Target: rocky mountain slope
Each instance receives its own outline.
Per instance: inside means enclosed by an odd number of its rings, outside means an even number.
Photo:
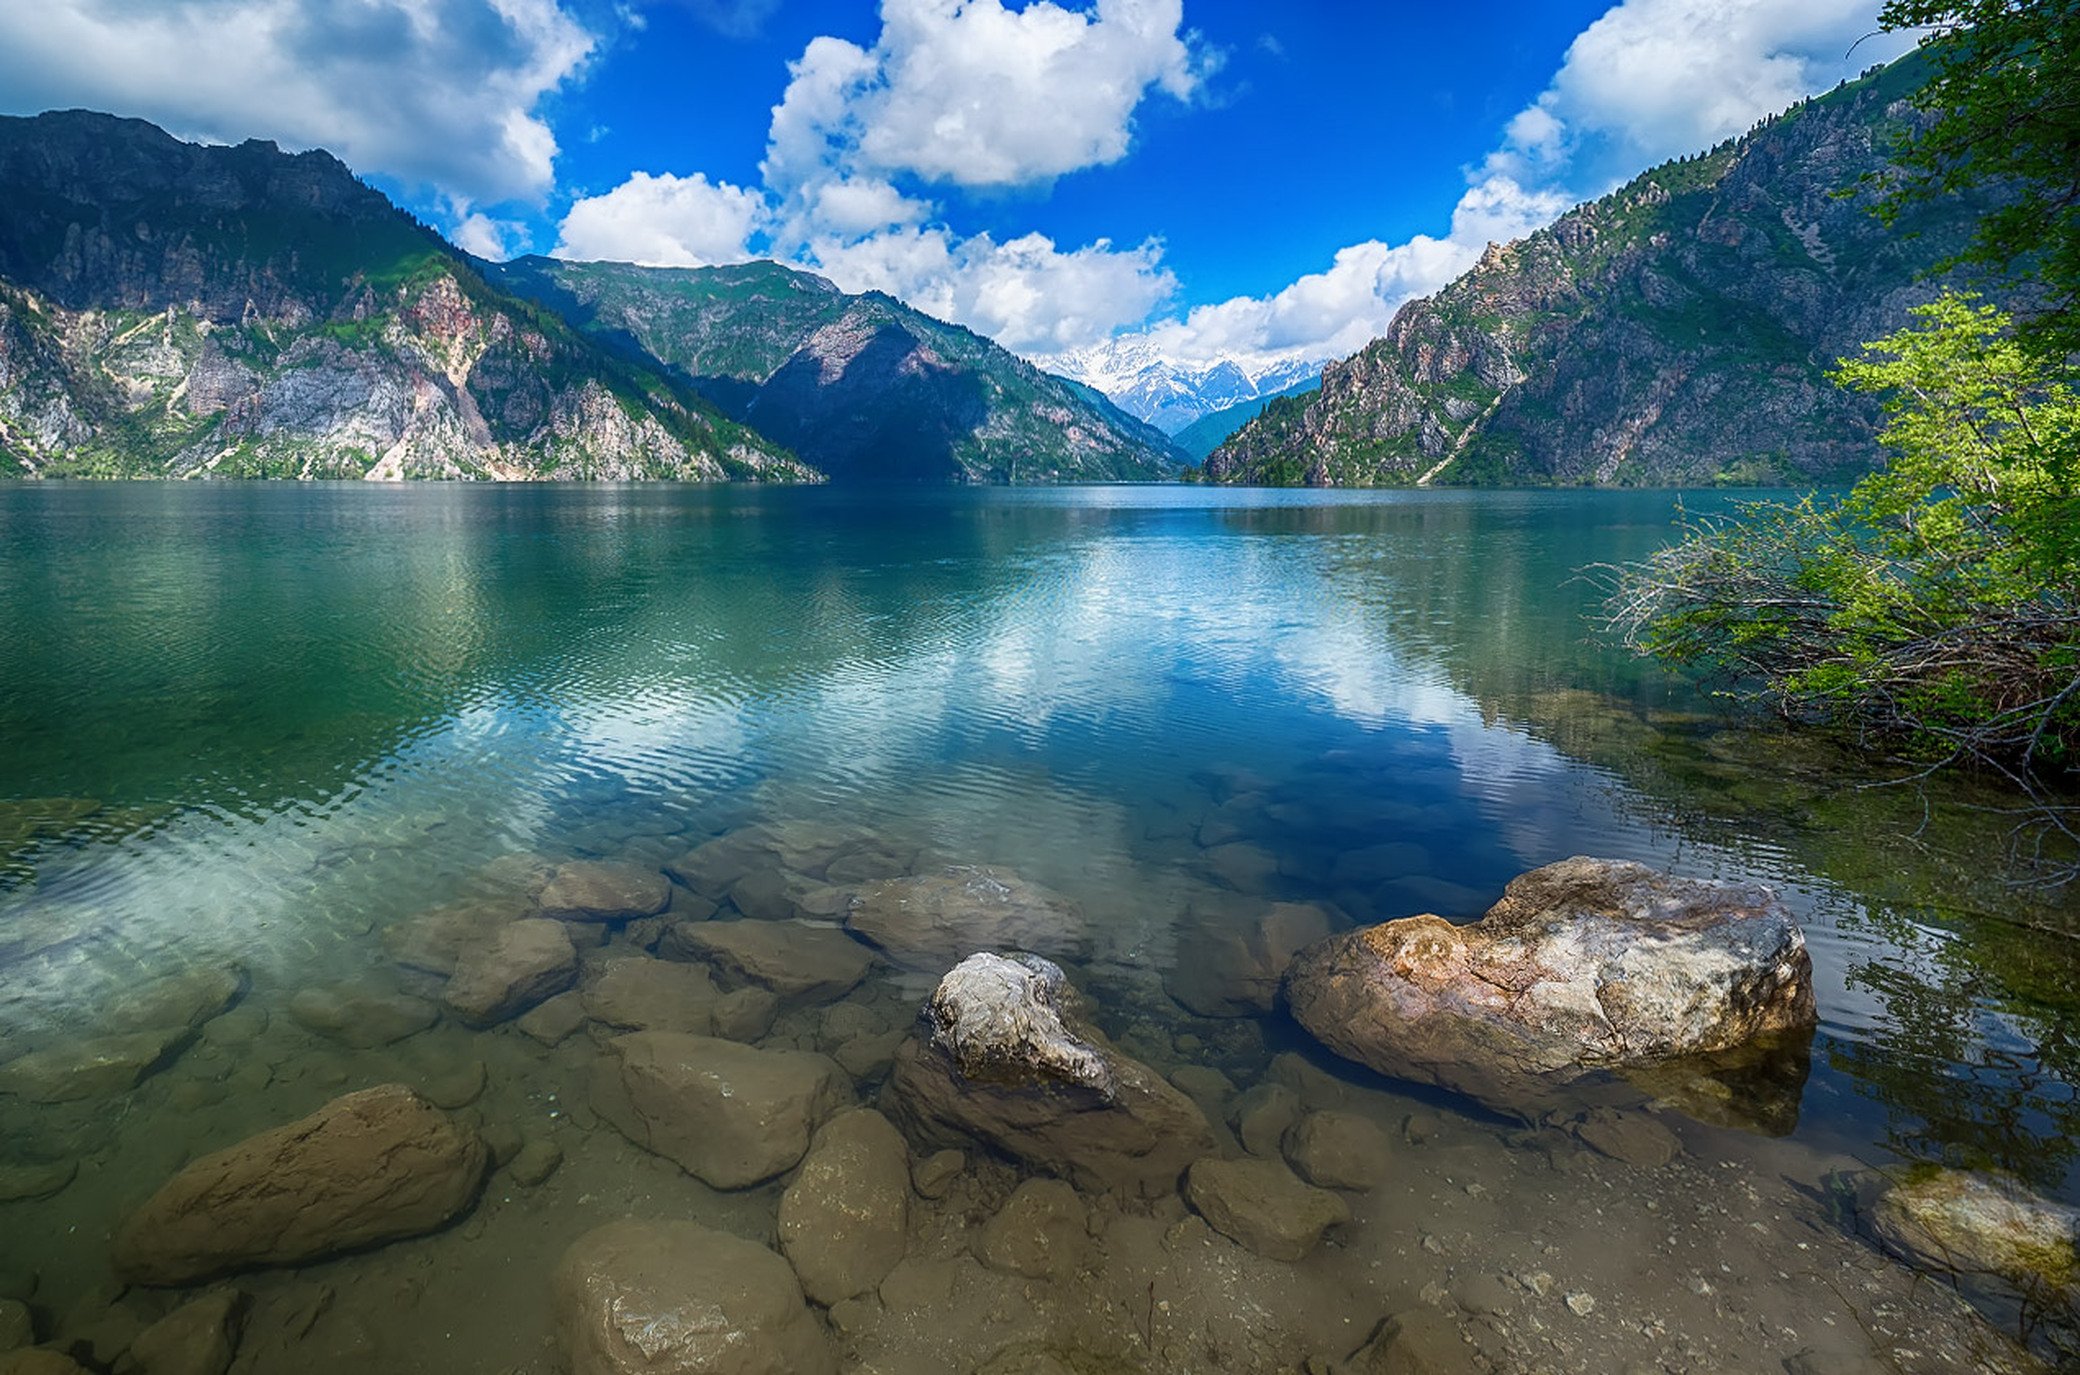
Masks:
[[[1298,360],[1248,365],[1230,359],[1195,368],[1168,360],[1145,336],[1122,336],[1100,344],[1039,359],[1042,365],[1101,391],[1125,411],[1174,437],[1201,419],[1222,410],[1302,388],[1320,375],[1325,360]]]
[[[208,148],[179,142],[146,122],[76,111],[0,120],[0,470],[16,476],[163,476],[813,479],[818,475],[779,446],[725,417],[689,387],[583,337],[554,315],[494,287],[462,256],[321,152],[286,155],[267,142]]]
[[[1325,371],[1320,393],[1277,401],[1206,459],[1206,475],[1217,482],[1331,485],[1498,484],[1670,485],[1823,481],[1855,476],[1878,461],[1871,400],[1840,391],[1824,375],[1838,358],[1907,323],[1907,309],[1936,293],[1925,271],[1962,244],[1985,204],[1963,200],[1919,210],[1889,229],[1870,214],[1872,195],[1858,180],[1883,165],[1895,134],[1918,116],[1907,102],[1926,69],[1913,56],[1797,107],[1704,154],[1659,167],[1518,242],[1490,248],[1475,268],[1433,296],[1402,307],[1383,338]]]
[[[562,314],[575,328],[621,347],[628,356],[666,366],[737,419],[786,444],[833,479],[889,481],[1068,481],[1143,480],[1169,476],[1184,460],[1163,435],[1118,410],[1100,394],[1039,369],[965,328],[940,322],[880,293],[849,295],[819,276],[766,261],[719,268],[673,269],[527,258],[482,268],[502,285]]]

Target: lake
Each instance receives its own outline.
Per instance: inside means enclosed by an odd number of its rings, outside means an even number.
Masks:
[[[1060,895],[1089,929],[1066,974],[1113,1043],[1200,1098],[1222,1130],[1262,1085],[1372,1122],[1392,1150],[1374,1187],[1342,1192],[1351,1220],[1298,1262],[1267,1259],[1212,1231],[1178,1199],[1080,1198],[1073,1257],[1038,1274],[996,1263],[983,1236],[1023,1173],[976,1145],[939,1197],[911,1199],[907,1258],[881,1287],[818,1316],[845,1369],[881,1371],[1290,1370],[1345,1358],[1387,1317],[1475,1370],[1604,1371],[2026,1369],[2010,1339],[2033,1319],[1992,1286],[1935,1282],[1878,1249],[1843,1202],[1843,1177],[1908,1162],[2006,1173],[2052,1201],[2080,1200],[2073,909],[2009,879],[2015,821],[1963,786],[1895,787],[1856,753],[1731,716],[1705,691],[1632,659],[1599,635],[1592,565],[1638,557],[1670,537],[1679,498],[1666,492],[1332,493],[1151,488],[872,491],[610,486],[0,485],[0,1061],[134,1031],[153,981],[229,971],[237,990],[120,1083],[49,1103],[0,1095],[0,1297],[28,1301],[38,1333],[107,1359],[183,1295],[113,1281],[110,1233],[184,1163],[372,1084],[409,1083],[534,1163],[521,1181],[508,1161],[453,1226],[355,1255],[240,1275],[252,1302],[235,1370],[555,1371],[549,1275],[576,1236],[623,1216],[688,1218],[767,1244],[786,1180],[716,1189],[602,1119],[588,1092],[607,1030],[463,1024],[452,1012],[379,1045],[365,1010],[431,1008],[442,981],[399,942],[425,912],[497,899],[558,863],[608,861],[655,875],[707,842],[758,843],[787,863],[750,887],[672,882],[664,916],[600,928],[582,977],[650,952],[665,921],[799,914],[834,925],[849,887],[886,877],[981,865]],[[1308,903],[1339,927],[1424,912],[1474,919],[1518,873],[1579,853],[1773,885],[1807,929],[1821,1011],[1818,1035],[1761,1104],[1648,1104],[1667,1162],[1596,1151],[1564,1119],[1520,1121],[1338,1061],[1283,1015],[1199,1016],[1181,1005],[1209,913]],[[880,963],[843,998],[782,1000],[759,1043],[836,1055],[866,1103],[934,979]],[[2054,1322],[2023,1333],[2042,1356],[2060,1343]]]

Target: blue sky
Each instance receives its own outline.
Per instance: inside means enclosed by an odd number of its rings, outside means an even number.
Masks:
[[[850,289],[880,288],[1098,381],[1121,357],[1257,363],[1349,353],[1381,330],[1396,306],[1465,270],[1489,240],[1515,237],[1660,159],[1704,146],[1903,48],[1898,36],[1871,40],[1878,0],[1563,0],[1465,5],[1149,0],[904,0],[843,4],[789,0],[48,0],[0,9],[0,108],[14,114],[74,104],[149,118],[184,137],[323,146],[467,248],[493,256],[529,251],[683,265],[773,256],[815,267]]]

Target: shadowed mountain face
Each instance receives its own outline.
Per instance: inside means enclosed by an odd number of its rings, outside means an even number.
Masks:
[[[143,121],[66,111],[28,119],[0,118],[0,462],[9,475],[137,476],[814,478],[795,458],[725,417],[690,388],[581,336],[557,318],[488,284],[469,261],[320,151],[291,155],[258,140],[229,148],[184,144]]]
[[[1987,202],[1964,195],[1918,209],[1889,228],[1870,213],[1875,193],[1862,180],[1885,166],[1896,139],[1920,117],[1908,103],[1926,68],[1913,56],[1781,115],[1707,153],[1659,167],[1518,242],[1490,248],[1476,267],[1432,297],[1405,305],[1381,340],[1325,371],[1319,394],[1277,400],[1206,460],[1213,481],[1323,485],[1498,484],[1682,485],[1852,478],[1878,462],[1875,405],[1834,386],[1825,374],[1837,359],[1908,323],[1908,310],[1937,294],[1930,269],[1964,244]]]
[[[529,258],[484,267],[500,283],[562,314],[572,325],[650,362],[666,364],[733,416],[782,441],[836,480],[885,482],[1146,480],[1170,475],[1183,459],[1159,432],[1127,415],[1090,389],[1045,372],[966,329],[935,320],[881,293],[845,294],[821,277],[768,262],[718,268],[674,269]]]

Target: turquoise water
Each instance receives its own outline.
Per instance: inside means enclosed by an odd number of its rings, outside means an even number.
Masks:
[[[78,1160],[79,1180],[51,1197],[0,1205],[0,1278],[41,1271],[32,1295],[46,1331],[161,1298],[106,1295],[106,1228],[184,1158],[301,1113],[341,1089],[478,1057],[489,1066],[483,1117],[534,1113],[584,1071],[574,1042],[545,1057],[511,1030],[447,1026],[382,1051],[340,1052],[281,1014],[299,988],[351,979],[395,980],[380,933],[462,892],[499,855],[626,859],[656,867],[702,840],[762,821],[845,824],[929,864],[996,864],[1075,899],[1092,921],[1093,955],[1072,973],[1112,1035],[1165,1070],[1199,1061],[1245,1087],[1306,1037],[1283,1019],[1194,1020],[1163,995],[1186,909],[1217,894],[1321,903],[1359,923],[1424,911],[1473,918],[1522,870],[1582,852],[1776,884],[1809,928],[1823,1024],[1777,1137],[1682,1120],[1689,1157],[1759,1179],[1757,1227],[1785,1255],[1825,1242],[1884,1285],[1912,1283],[1812,1201],[1828,1169],[1916,1160],[2014,1172],[2053,1198],[2075,1192],[2074,950],[2061,898],[2009,885],[2009,825],[1962,794],[1861,787],[1884,776],[1858,757],[1726,717],[1708,696],[1614,650],[1595,630],[1593,564],[1639,556],[1670,535],[1671,493],[1302,493],[1153,488],[877,493],[657,487],[45,486],[0,487],[0,1056],[95,1031],[96,1010],[152,974],[235,959],[274,1071],[258,1089],[234,1078],[254,1052],[205,1042],[92,1116],[0,1099],[0,1137],[22,1161]],[[670,1208],[683,1179],[613,1135],[555,1119],[569,1164],[541,1190],[508,1198],[457,1233],[327,1265],[331,1315],[292,1345],[253,1345],[244,1368],[531,1369],[543,1356],[542,1255],[637,1181]],[[1488,1357],[1585,1369],[1621,1338],[1650,1363],[1794,1303],[1759,1291],[1734,1315],[1661,1265],[1615,1275],[1584,1246],[1603,1314],[1652,1313],[1616,1337],[1568,1311],[1540,1320],[1533,1288]],[[1490,1197],[1540,1150],[1535,1130],[1333,1065],[1386,1118],[1436,1114]],[[1408,1199],[1368,1253],[1366,1217],[1337,1260],[1397,1277],[1367,1303],[1415,1302],[1426,1265],[1521,1272],[1503,1238],[1416,1249]],[[992,1354],[988,1338],[926,1356],[884,1325],[839,1335],[860,1369],[976,1369]],[[418,1247],[470,1281],[453,1293],[436,1279],[400,1326],[355,1281]],[[1547,1189],[1494,1227],[1557,1241],[1575,1194]],[[759,1236],[772,1198],[700,1191],[682,1206]],[[1138,1293],[1141,1258],[1122,1241],[1093,1281],[1096,1293]],[[1341,1350],[1305,1313],[1267,1362]],[[259,1321],[315,1280],[280,1272],[253,1279]],[[1040,1337],[1075,1325],[1053,1294],[1024,1300]],[[467,1245],[523,1227],[490,1270],[471,1270]],[[908,1007],[923,991],[890,974],[874,996]],[[1148,1368],[1203,1368],[1204,1356],[1155,1357]],[[1871,1312],[1812,1318],[1848,1332]]]

